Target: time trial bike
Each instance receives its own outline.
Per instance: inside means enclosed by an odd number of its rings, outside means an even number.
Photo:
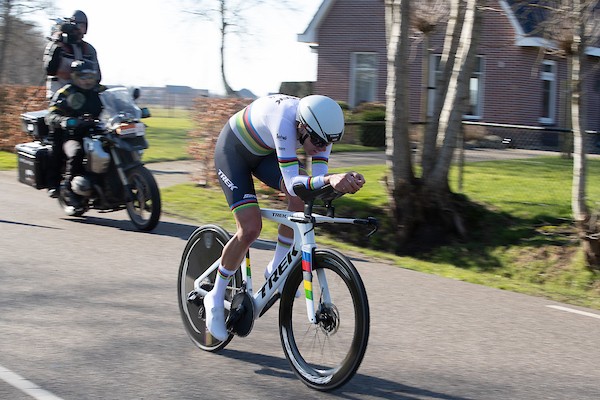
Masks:
[[[227,288],[225,298],[226,323],[230,336],[224,342],[214,338],[206,328],[203,298],[213,287],[222,251],[231,236],[218,225],[205,225],[194,231],[188,240],[180,264],[178,282],[178,303],[185,328],[192,341],[202,350],[214,352],[224,348],[235,335],[245,337],[251,332],[254,322],[279,300],[279,333],[285,355],[296,376],[304,383],[315,390],[327,391],[340,387],[353,377],[362,362],[367,347],[370,321],[368,299],[362,279],[352,262],[338,251],[317,248],[315,240],[315,224],[355,224],[371,226],[370,237],[377,229],[377,220],[373,218],[335,218],[332,202],[343,195],[328,185],[315,191],[296,186],[295,192],[305,203],[304,212],[269,209],[261,209],[262,218],[291,227],[294,232],[294,240],[287,254],[258,290],[254,291],[249,251],[242,266],[236,271]],[[322,215],[312,211],[317,200],[325,206],[326,214]],[[303,293],[304,299],[296,294]]]

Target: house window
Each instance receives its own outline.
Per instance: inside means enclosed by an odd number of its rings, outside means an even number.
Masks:
[[[354,107],[364,102],[370,102],[375,101],[376,97],[377,71],[377,53],[360,53],[352,53],[351,62],[351,71],[350,100],[351,106]]]
[[[556,93],[557,89],[556,78],[556,62],[547,60],[542,63],[541,71],[542,89],[542,109],[539,121],[542,124],[554,124],[555,120],[556,99],[557,95]]]
[[[467,110],[463,117],[466,119],[477,119],[481,118],[482,114],[484,66],[484,60],[482,56],[477,56],[475,62],[475,66],[469,82],[469,100]],[[437,54],[431,56],[430,60],[429,85],[428,115],[432,117],[436,91],[435,87],[437,78],[439,77],[442,72],[440,70],[440,65],[441,55]]]
[[[474,69],[469,82],[469,98],[468,107],[464,117],[467,119],[477,119],[481,118],[482,112],[482,105],[483,73],[483,56],[476,56]]]

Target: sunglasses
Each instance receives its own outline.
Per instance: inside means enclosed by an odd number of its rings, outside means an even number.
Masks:
[[[322,148],[326,147],[329,143],[325,141],[319,137],[310,135],[310,140],[313,145],[318,148]]]

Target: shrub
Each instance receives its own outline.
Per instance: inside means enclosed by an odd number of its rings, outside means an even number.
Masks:
[[[41,87],[37,87],[16,85],[2,85],[0,88],[0,150],[14,152],[15,144],[33,141],[32,137],[27,135],[23,130],[20,115],[27,111],[35,111],[47,108],[48,104],[45,98],[45,88]]]
[[[195,123],[196,127],[190,134],[192,138],[189,145],[189,153],[196,159],[200,161],[201,169],[200,176],[198,180],[207,184],[218,184],[218,180],[213,167],[214,159],[214,151],[217,139],[220,132],[231,116],[252,102],[252,99],[234,98],[199,98],[195,100],[192,112],[192,118]]]
[[[360,141],[362,145],[373,147],[385,147],[385,123],[379,124],[369,124],[361,125],[360,134]],[[359,114],[359,120],[367,122],[381,122],[385,121],[385,107],[374,107],[376,108],[367,109]]]

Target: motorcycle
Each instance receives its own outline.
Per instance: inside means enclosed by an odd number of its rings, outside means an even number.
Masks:
[[[126,209],[131,221],[139,230],[150,231],[156,227],[161,213],[161,199],[158,185],[152,174],[143,164],[141,157],[148,145],[145,135],[145,125],[140,120],[150,116],[148,109],[138,107],[128,90],[122,86],[105,90],[100,95],[103,106],[103,110],[98,119],[91,126],[83,140],[85,176],[75,177],[71,183],[72,190],[83,198],[83,207],[74,211],[67,201],[68,196],[65,188],[61,187],[58,192],[58,202],[67,215],[81,216],[90,209],[108,212]],[[21,115],[24,130],[38,140],[34,142],[17,145],[19,172],[19,181],[39,189],[48,188],[48,178],[47,167],[50,163],[51,141],[48,128],[44,120],[47,110],[25,113]]]

